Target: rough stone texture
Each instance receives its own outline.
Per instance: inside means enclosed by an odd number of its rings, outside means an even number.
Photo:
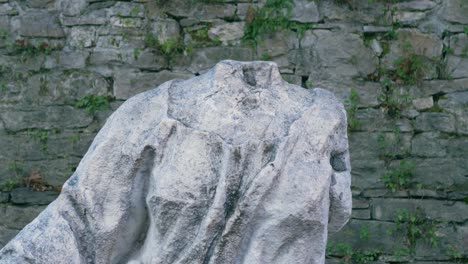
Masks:
[[[51,106],[39,111],[17,111],[11,110],[0,113],[0,117],[5,124],[5,128],[10,131],[17,131],[29,128],[34,128],[49,129],[65,127],[67,128],[86,127],[92,122],[92,117],[69,106]]]
[[[464,24],[468,24],[468,16],[465,15],[468,13],[468,4],[466,1],[462,0],[446,0],[448,1],[443,1],[443,6],[441,14],[442,18],[446,20],[446,21]]]
[[[291,20],[303,23],[309,23],[318,22],[320,19],[320,15],[316,3],[312,1],[296,0],[294,0],[294,8],[292,11],[293,16],[292,14]]]
[[[14,204],[26,204],[43,205],[47,205],[56,199],[58,195],[58,193],[54,191],[33,191],[27,188],[16,188],[18,189],[14,189],[11,193],[11,202]]]
[[[64,31],[60,26],[58,22],[58,17],[53,16],[46,12],[39,12],[35,13],[31,13],[26,15],[21,18],[20,34],[23,36],[32,37],[64,37]]]
[[[228,45],[239,44],[244,32],[245,23],[243,22],[236,22],[232,23],[228,23],[215,26],[210,29],[208,33],[211,39],[217,39],[223,43],[224,45]]]
[[[223,61],[201,76],[185,81],[168,81],[157,89],[140,94],[130,99],[111,116],[97,136],[74,174],[65,184],[60,197],[0,251],[0,263],[20,263],[34,256],[36,263],[66,262],[71,263],[237,263],[324,263],[327,232],[338,231],[348,220],[351,214],[350,167],[344,107],[331,93],[321,89],[306,90],[283,81],[275,64],[266,62],[243,63],[232,61]],[[11,193],[13,203],[29,203],[33,196],[24,197],[25,189],[17,189]]]
[[[432,219],[440,221],[447,221],[462,222],[468,220],[468,204],[461,202],[448,202],[436,200],[419,200],[397,199],[373,199],[374,203],[374,207],[373,216],[377,219],[390,221],[394,220],[396,209],[406,209],[414,212],[419,209]]]
[[[328,254],[328,263],[360,262],[365,250],[378,253],[379,247],[362,248],[366,221],[380,223],[372,214],[375,198],[385,199],[465,201],[468,195],[466,151],[468,146],[466,91],[468,87],[466,64],[468,47],[466,0],[418,0],[390,1],[342,0],[338,1],[296,0],[288,27],[260,36],[256,43],[238,41],[239,36],[255,15],[255,11],[268,1],[135,0],[131,1],[0,0],[0,127],[0,189],[7,180],[20,182],[34,171],[39,171],[47,183],[59,187],[68,179],[109,115],[131,95],[157,86],[167,78],[183,78],[202,74],[222,59],[250,60],[270,60],[277,63],[283,79],[307,88],[321,87],[332,91],[348,107],[348,120],[358,120],[358,126],[349,129],[353,198],[367,201],[368,207],[354,210],[352,223],[361,226],[351,234],[340,231],[333,242],[351,250]],[[411,248],[406,237],[402,243],[394,243],[386,228],[371,229],[389,251],[365,261],[378,264],[402,262],[421,264],[447,264],[468,262],[468,250],[466,236],[467,223],[455,224],[451,221],[437,222],[436,234],[440,245],[432,248],[422,238],[416,240],[416,253],[401,257],[401,247]],[[382,175],[397,169],[401,159],[415,163],[410,178],[412,184],[394,192],[385,186]],[[423,61],[424,77],[407,74],[413,82],[404,83],[393,73],[395,60],[407,61],[415,54]],[[391,86],[410,95],[410,100],[400,106],[400,116],[391,117],[386,111],[389,102],[401,100],[400,96],[384,99],[386,78],[391,80]],[[109,99],[109,107],[87,114],[85,109],[74,108],[75,102],[86,96],[104,96]],[[3,226],[7,218],[0,211],[0,247],[23,227],[11,228]],[[151,41],[151,37],[170,48],[168,40],[181,40],[181,49],[176,52],[166,49],[167,56]],[[17,112],[28,113],[33,122],[18,120]],[[9,191],[0,202],[11,207]],[[208,41],[195,41],[191,35],[200,28],[197,34]],[[350,97],[354,89],[360,97],[351,104]],[[19,131],[10,130],[13,123],[22,123]],[[220,28],[219,38],[226,38],[224,42],[210,32]],[[48,45],[48,50],[35,49],[30,46]],[[20,210],[9,210],[8,214],[23,214]],[[21,204],[20,208],[29,209],[31,205]],[[425,104],[432,98],[434,107]],[[446,232],[456,227],[461,232]],[[225,30],[234,24],[235,31]],[[6,123],[3,115],[12,117]],[[51,121],[48,115],[60,117]],[[16,39],[20,45],[13,50]],[[340,237],[351,238],[340,242]],[[296,17],[310,22],[301,22]],[[120,92],[126,96],[115,96]]]
[[[434,106],[434,102],[433,97],[427,97],[425,98],[421,98],[413,100],[412,103],[416,110],[420,111],[429,109],[433,107]]]

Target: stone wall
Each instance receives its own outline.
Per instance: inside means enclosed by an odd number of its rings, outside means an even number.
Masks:
[[[188,0],[144,0],[122,1],[78,0],[0,0],[0,248],[59,194],[61,184],[71,175],[104,121],[121,103],[134,94],[153,88],[167,80],[194,76],[206,70],[222,59],[249,60],[272,60],[277,62],[285,80],[307,88],[319,86],[333,91],[345,101],[348,110],[350,147],[353,169],[354,217],[343,231],[332,236],[329,243],[328,258],[329,263],[405,262],[430,263],[458,263],[468,261],[468,71],[468,0],[417,0],[413,1],[343,0],[226,1]]]

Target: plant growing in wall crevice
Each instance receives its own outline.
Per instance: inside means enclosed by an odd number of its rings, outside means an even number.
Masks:
[[[382,250],[371,249],[367,249],[363,250],[363,249],[354,248],[350,243],[339,242],[334,244],[329,242],[327,245],[326,252],[326,256],[330,258],[339,258],[341,262],[339,263],[347,263],[364,264],[372,262],[377,261],[382,254]]]
[[[349,96],[345,101],[347,115],[348,127],[348,131],[352,131],[360,128],[360,123],[356,116],[360,99],[359,95],[355,89],[351,89],[350,95]]]
[[[398,85],[389,78],[385,78],[380,81],[382,93],[377,98],[383,111],[391,117],[395,119],[399,119],[404,108],[409,105],[411,101],[411,97],[407,87]]]
[[[381,178],[386,187],[390,189],[392,192],[396,192],[398,190],[402,190],[407,189],[411,186],[412,182],[413,174],[412,172],[415,166],[415,164],[406,160],[401,160],[398,166],[384,174]]]
[[[176,37],[169,38],[163,42],[160,42],[156,35],[150,34],[145,35],[145,46],[150,49],[160,52],[164,57],[166,61],[169,65],[173,62],[174,57],[185,53],[190,51],[191,47],[185,44],[182,38]]]
[[[109,108],[109,103],[111,99],[107,96],[106,96],[87,95],[75,102],[74,106],[77,108],[81,109],[85,109],[88,114],[93,115],[98,111],[105,110]]]
[[[395,218],[396,227],[391,231],[405,234],[406,243],[411,252],[414,253],[415,248],[417,242],[421,240],[427,243],[433,247],[436,247],[438,244],[438,238],[436,234],[436,222],[423,213],[420,209],[416,209],[415,211],[411,212],[406,209],[398,209]]]
[[[279,29],[284,29],[288,27],[289,23],[288,19],[291,15],[292,10],[294,6],[293,0],[267,0],[263,7],[259,8],[253,9],[248,10],[247,21],[243,39],[245,40],[256,41],[260,39],[264,34],[277,31]]]

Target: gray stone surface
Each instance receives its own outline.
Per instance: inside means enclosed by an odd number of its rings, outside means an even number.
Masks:
[[[64,127],[69,128],[87,127],[92,121],[92,117],[83,110],[77,109],[70,106],[50,106],[43,109],[24,111],[19,111],[11,110],[0,113],[0,117],[3,121],[7,130],[12,131],[18,131],[30,128],[49,129],[60,128]]]
[[[416,131],[434,131],[448,132],[448,133],[452,132],[456,132],[455,119],[453,115],[447,113],[429,112],[425,112],[420,114],[416,119],[414,123],[414,127]]]
[[[320,16],[317,5],[315,1],[299,0],[294,0],[294,7],[292,11],[292,13],[291,20],[303,23],[314,23],[319,21],[320,20]]]
[[[165,70],[160,72],[154,73],[148,73],[124,70],[116,73],[115,75],[114,92],[116,99],[127,99],[136,94],[152,89],[157,86],[167,81],[174,79],[188,79],[194,75],[188,74],[171,72]]]
[[[466,155],[468,146],[466,93],[468,89],[466,62],[468,49],[466,0],[401,0],[397,1],[375,0],[295,0],[292,15],[285,27],[260,36],[256,44],[238,40],[246,28],[266,1],[166,0],[104,1],[96,0],[0,0],[0,185],[7,180],[20,181],[37,169],[48,183],[59,187],[69,178],[107,118],[137,90],[145,91],[176,75],[200,75],[222,59],[252,60],[265,59],[276,62],[284,79],[308,88],[319,87],[330,90],[342,101],[348,99],[352,88],[359,93],[356,117],[361,127],[349,131],[352,168],[352,189],[354,198],[369,197],[369,207],[355,209],[354,218],[368,218],[373,198],[431,199],[449,201],[464,201],[468,195]],[[419,264],[468,262],[468,254],[459,248],[462,258],[456,260],[442,239],[440,247],[427,247],[423,238],[416,242],[417,252],[410,256],[398,256],[400,244],[392,243],[384,229],[375,229],[391,251],[368,263],[406,262]],[[399,164],[399,158],[414,162],[413,179],[414,185],[403,191],[391,192],[382,182],[382,174]],[[408,57],[415,53],[422,57],[425,76],[421,82],[409,85],[401,82],[392,70],[396,59]],[[392,119],[383,110],[388,102],[383,102],[384,82],[387,77],[397,81],[393,87],[410,92],[412,102],[401,108],[401,119]],[[96,111],[83,126],[73,127],[70,123],[82,123],[76,117],[82,110],[62,111],[87,95],[114,97],[109,109]],[[165,56],[161,48],[147,40],[149,36],[159,39],[160,44],[173,37],[183,40],[184,54]],[[452,246],[468,244],[461,236],[446,232],[454,223],[443,221],[438,223],[437,236],[446,235]],[[354,255],[339,259],[333,255],[335,263],[359,262],[362,251],[354,240],[342,241],[352,249]],[[0,248],[21,228],[2,227],[7,218],[0,211]],[[47,143],[41,142],[29,132],[38,130],[38,121],[54,129],[47,132]],[[192,35],[196,29],[203,29],[196,34],[223,41],[203,42],[194,40]],[[17,112],[27,112],[33,122],[18,120]],[[21,131],[5,130],[5,123],[11,128],[12,122],[21,123]],[[381,136],[388,140],[381,151],[378,141]],[[9,121],[4,123],[3,117],[8,112],[13,112]],[[399,133],[405,139],[401,144],[394,140]],[[15,162],[20,167],[19,173],[11,169]],[[58,116],[52,127],[49,116]],[[359,232],[354,232],[355,240],[361,240]],[[8,213],[23,214],[19,209]],[[122,91],[129,95],[115,97]],[[165,51],[172,55],[170,44]],[[430,107],[431,97],[435,107]],[[49,45],[44,51],[41,45]]]
[[[468,57],[459,57],[450,55],[446,57],[447,63],[447,69],[448,73],[451,78],[467,78],[468,76]]]
[[[392,253],[393,248],[389,245],[396,243],[402,243],[404,240],[403,234],[389,235],[385,237],[379,236],[375,236],[375,234],[386,233],[395,228],[395,224],[393,223],[374,221],[365,221],[352,219],[349,223],[343,230],[343,232],[335,234],[330,237],[330,245],[332,246],[337,243],[346,243],[362,250],[377,250],[388,253]],[[364,238],[361,238],[362,234],[366,234]]]
[[[11,203],[21,205],[29,204],[36,205],[47,205],[56,199],[59,193],[55,191],[35,191],[28,188],[16,188],[10,192],[11,198]]]
[[[49,13],[45,12],[38,12],[34,13],[30,13],[26,15],[21,17],[20,34],[27,37],[64,37],[65,35],[64,31],[60,26],[58,17],[54,16]]]
[[[445,1],[441,1],[443,2],[443,6],[441,10],[441,17],[447,21],[452,22],[464,24],[468,24],[468,16],[466,15],[468,12],[468,3],[464,0],[447,0]]]
[[[412,172],[413,176],[413,181],[433,190],[448,190],[458,192],[465,190],[468,188],[466,177],[468,170],[468,165],[464,159],[464,157],[460,157],[456,158],[427,158],[423,159],[417,158],[412,159],[413,163],[416,165]]]
[[[0,251],[0,263],[19,263],[27,260],[33,254],[35,263],[174,263],[324,263],[327,233],[339,230],[348,220],[351,214],[350,167],[344,107],[331,93],[319,88],[307,90],[283,81],[275,64],[266,62],[243,63],[232,61],[222,61],[205,74],[186,81],[172,81],[164,83],[157,89],[140,94],[128,100],[111,116],[97,136],[76,171],[66,183],[58,199]],[[9,218],[4,225],[12,229],[22,225],[17,213],[4,212]],[[20,210],[20,207],[7,206],[5,210]],[[20,199],[17,194],[12,194],[13,201]]]
[[[5,203],[9,201],[9,193],[7,192],[1,192],[0,190],[0,203]]]
[[[310,79],[314,80],[333,79],[338,80],[361,76],[362,77],[374,72],[377,68],[378,64],[378,60],[370,48],[366,47],[358,34],[350,34],[338,33],[326,30],[313,30],[305,33],[301,43],[301,49],[295,54],[293,53],[290,59],[292,63],[297,64],[296,73],[303,75],[307,75],[312,72]]]
[[[375,219],[391,221],[395,220],[398,210],[406,209],[413,213],[419,210],[431,219],[439,221],[446,221],[463,222],[468,219],[468,204],[461,202],[450,202],[437,200],[423,199],[425,200],[405,199],[385,199],[377,198],[372,200],[374,205],[372,214]]]
[[[0,205],[0,210],[2,217],[2,227],[19,230],[29,223],[39,215],[45,208],[45,206],[31,206],[27,207],[10,205]],[[13,261],[9,263],[22,263],[18,262]]]
[[[232,45],[239,44],[244,32],[245,23],[243,22],[235,22],[231,23],[226,23],[214,26],[210,29],[208,33],[210,38],[213,39],[221,41],[224,45]]]
[[[7,244],[8,242],[9,241],[18,234],[20,230],[7,228],[0,226],[0,248]]]
[[[443,157],[447,154],[445,148],[446,140],[440,137],[439,133],[429,132],[427,133],[422,133],[415,136],[412,140],[412,144],[411,155],[419,157]]]

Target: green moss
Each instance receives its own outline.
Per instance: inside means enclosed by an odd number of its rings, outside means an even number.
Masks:
[[[93,115],[94,115],[96,111],[99,111],[108,109],[109,107],[110,98],[106,96],[104,96],[88,95],[75,102],[75,106],[76,108],[85,109],[88,114]]]
[[[222,44],[222,43],[219,38],[211,38],[209,35],[209,30],[211,29],[212,25],[213,24],[207,23],[206,24],[198,25],[194,27],[184,29],[191,37],[194,42],[194,45],[198,47],[213,46],[218,46]]]
[[[47,152],[47,144],[49,137],[49,132],[48,130],[40,129],[30,129],[28,130],[27,130],[26,134],[39,143],[41,148],[41,151],[46,152]],[[51,131],[57,133],[59,133],[56,131]]]
[[[250,9],[248,13],[246,26],[244,32],[243,40],[248,42],[252,41],[256,43],[257,42],[262,39],[264,35],[271,32],[275,32],[282,29],[286,29],[290,28],[293,23],[289,21],[294,4],[293,0],[267,0],[264,6],[260,8],[254,9]]]
[[[385,78],[380,82],[381,86],[381,93],[377,98],[383,111],[391,117],[395,119],[399,119],[402,111],[406,106],[408,106],[411,101],[411,97],[407,88],[397,85],[395,82],[388,78]]]
[[[189,48],[184,43],[182,39],[177,37],[169,38],[163,42],[160,42],[158,38],[150,33],[145,36],[145,46],[153,50],[158,51],[163,55],[166,60],[168,64],[171,64],[175,56],[183,54]]]
[[[348,125],[348,131],[351,131],[359,129],[360,125],[360,121],[356,118],[356,114],[358,109],[358,105],[360,100],[359,96],[356,90],[351,88],[351,92],[349,96],[345,101],[347,115]]]
[[[389,188],[392,192],[409,188],[412,181],[413,176],[412,172],[415,166],[414,163],[405,160],[401,160],[399,166],[383,175],[381,178],[387,188]]]
[[[424,72],[426,68],[425,63],[422,56],[414,54],[410,54],[410,55],[399,58],[394,61],[394,65],[395,69],[394,73],[393,78],[396,82],[401,82],[408,85],[420,84],[424,76]]]
[[[261,54],[260,59],[264,61],[268,61],[272,59],[270,58],[272,58],[270,54],[266,52],[265,52]]]
[[[436,235],[436,223],[424,214],[419,210],[411,212],[405,209],[401,209],[397,211],[395,218],[396,226],[393,232],[401,233],[405,234],[406,242],[411,252],[414,252],[417,242],[421,240],[429,244],[434,247],[438,245],[438,239]]]
[[[379,257],[382,253],[381,250],[364,250],[357,248],[353,248],[353,246],[347,243],[339,242],[335,244],[327,243],[326,254],[327,257],[335,257],[333,258],[339,257],[341,261],[340,263],[347,263],[364,264],[372,262],[377,261]]]

